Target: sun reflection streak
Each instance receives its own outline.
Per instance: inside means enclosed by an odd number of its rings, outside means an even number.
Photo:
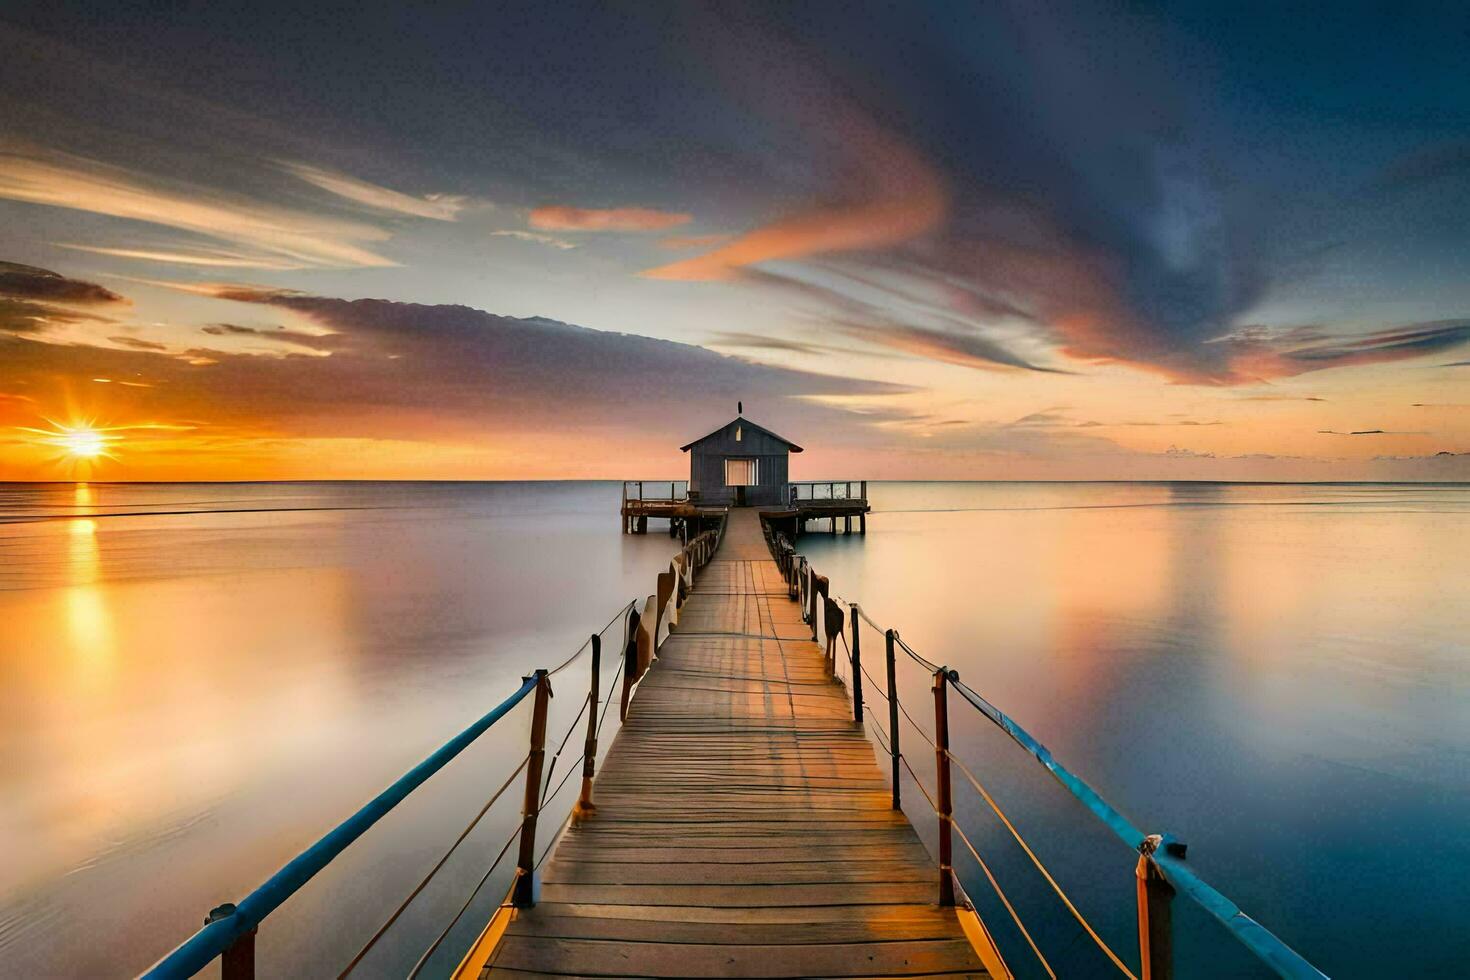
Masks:
[[[101,580],[101,567],[98,537],[99,521],[93,518],[78,518],[69,522],[67,565],[69,587],[65,599],[67,633],[79,677],[88,686],[101,682],[110,671],[114,658],[114,639],[110,613]],[[78,483],[73,492],[73,505],[79,509],[90,507],[94,502],[94,491],[86,483]]]

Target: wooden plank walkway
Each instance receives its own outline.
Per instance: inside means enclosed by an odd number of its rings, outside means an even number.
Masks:
[[[755,510],[733,510],[721,547],[681,609],[679,625],[661,648],[596,779],[597,814],[562,837],[546,867],[539,904],[515,914],[481,976],[716,977],[988,976],[953,911],[935,906],[937,868],[903,815],[890,809],[890,794],[865,735],[852,721],[849,696],[824,673],[823,658],[767,549]]]

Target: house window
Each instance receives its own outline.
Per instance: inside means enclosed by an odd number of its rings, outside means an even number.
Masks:
[[[757,459],[725,459],[725,482],[727,486],[753,486],[758,485],[758,474]]]
[[[742,441],[742,427],[738,425],[735,431],[735,441]]]

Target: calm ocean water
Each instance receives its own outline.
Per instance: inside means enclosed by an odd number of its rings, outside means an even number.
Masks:
[[[0,485],[0,842],[0,973],[19,976],[122,975],[143,969],[195,929],[210,906],[242,896],[312,840],[513,689],[524,670],[561,661],[627,601],[647,593],[673,551],[668,537],[619,535],[616,483],[517,484]],[[807,536],[799,545],[835,588],[1011,714],[1142,827],[1187,840],[1196,870],[1333,976],[1462,976],[1470,951],[1462,910],[1470,835],[1470,486],[898,483],[869,485],[875,508],[866,538]],[[264,924],[258,946],[264,975],[334,974],[407,893],[524,753],[524,709],[428,784]],[[952,740],[1081,908],[1117,948],[1133,950],[1133,857],[993,729],[955,705]],[[1107,967],[967,785],[956,783],[961,820],[1059,973],[1105,976]],[[464,901],[514,825],[514,801],[501,802],[359,973],[400,977]],[[1256,976],[1253,964],[1182,898],[1174,904],[1187,976]],[[1019,975],[1034,975],[1025,946],[966,856],[955,862]],[[447,971],[506,888],[493,878],[429,972]],[[911,662],[900,667],[901,695],[921,725],[933,716],[926,678]],[[551,731],[565,731],[587,679],[579,666],[557,690]],[[864,634],[864,659],[881,679],[881,643]],[[906,806],[925,835],[934,829],[911,787]],[[903,732],[921,777],[932,771],[912,730]]]

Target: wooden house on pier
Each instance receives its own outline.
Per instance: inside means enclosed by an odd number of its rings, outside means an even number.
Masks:
[[[847,532],[866,532],[866,516],[869,510],[866,481],[789,482],[789,454],[803,452],[803,447],[743,417],[743,405],[734,420],[679,448],[690,455],[689,479],[682,489],[679,481],[624,481],[621,511],[624,533],[647,533],[649,518],[668,520],[671,536],[714,525],[729,508],[750,507],[760,509],[764,518],[793,539],[815,520],[836,534],[839,518]],[[668,487],[668,496],[663,496],[661,487]]]
[[[741,416],[679,449],[690,454],[689,499],[701,505],[782,507],[789,503],[789,454],[803,452],[802,447]]]

